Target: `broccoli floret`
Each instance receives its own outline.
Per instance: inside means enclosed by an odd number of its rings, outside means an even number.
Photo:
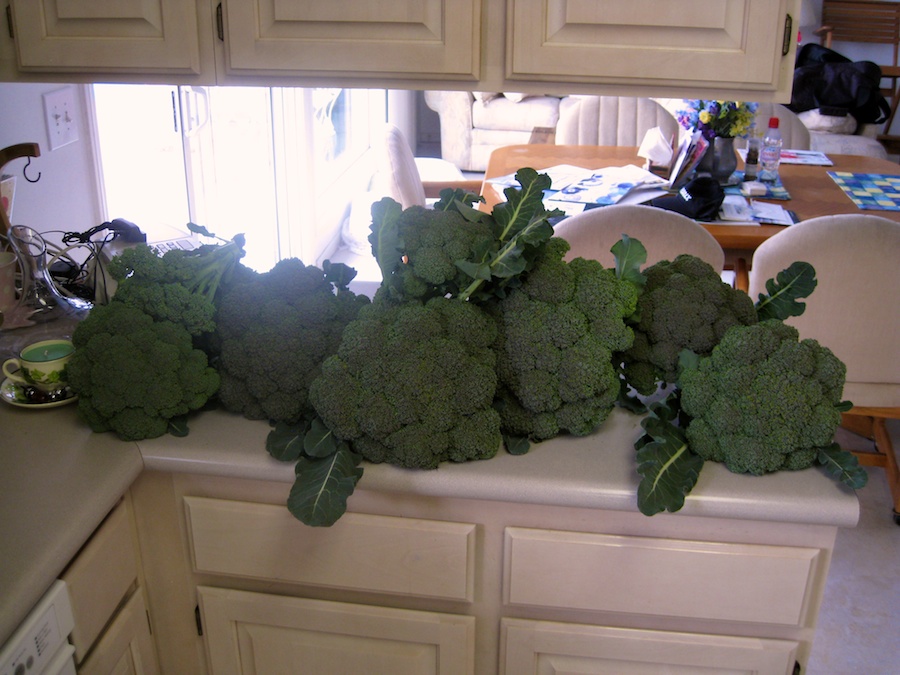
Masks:
[[[432,469],[444,461],[458,462],[493,457],[501,444],[499,416],[492,406],[497,384],[495,352],[491,349],[496,337],[496,324],[490,316],[475,305],[447,298],[434,298],[423,304],[412,302],[396,304],[379,297],[346,327],[337,354],[325,360],[321,374],[310,386],[310,400],[320,418],[337,437],[350,443],[354,451],[373,463],[385,462],[405,467]]]
[[[167,321],[156,321],[138,308],[115,300],[106,305],[96,305],[72,334],[76,349],[66,366],[70,385],[78,397],[78,412],[95,432],[114,431],[123,441],[158,437],[166,433],[170,420],[203,407],[218,388],[219,378],[215,370],[209,366],[205,352],[193,348],[191,335],[180,325]]]
[[[735,326],[729,329],[709,356],[700,359],[696,368],[685,369],[680,378],[682,410],[692,418],[685,431],[692,451],[707,459],[723,462],[732,472],[758,474],[785,469],[803,469],[815,463],[819,449],[829,445],[841,420],[839,406],[846,373],[846,367],[830,350],[811,339],[800,340],[797,329],[773,319],[749,326]]]
[[[110,275],[118,281],[114,299],[136,307],[158,320],[171,321],[182,325],[195,337],[215,329],[215,297],[221,281],[231,273],[244,253],[244,237],[240,235],[232,241],[221,245],[205,245],[193,250],[173,249],[160,256],[145,243],[125,250],[111,261],[109,267]]]
[[[677,380],[679,355],[685,348],[699,355],[708,355],[729,328],[735,325],[751,325],[757,323],[757,315],[752,301],[747,294],[728,285],[708,263],[692,255],[682,254],[673,261],[662,261],[643,270],[646,280],[633,320],[634,344],[621,355],[626,382],[641,394],[653,394],[660,382],[673,383]]]
[[[577,258],[569,262],[562,260],[570,245],[564,239],[552,238],[521,285],[510,290],[497,306],[500,331],[498,342],[498,371],[501,385],[498,406],[506,433],[541,440],[566,432],[586,436],[606,419],[618,396],[620,381],[613,365],[612,352],[627,350],[632,342],[632,332],[623,319],[633,313],[637,300],[636,286],[617,278],[614,269],[604,269],[598,261]]]
[[[355,318],[361,306],[368,303],[368,298],[343,290],[336,292],[321,268],[306,265],[296,257],[280,261],[267,273],[247,276],[224,287],[218,305],[216,340],[218,355],[215,365],[223,379],[218,396],[223,407],[251,419],[267,419],[293,424],[312,415],[308,397],[309,385],[319,373],[322,361],[337,350],[343,329],[349,321]]]
[[[397,265],[385,277],[385,286],[393,299],[403,300],[412,299],[425,300],[434,297],[457,294],[461,287],[471,282],[471,277],[465,274],[457,267],[456,262],[470,259],[487,244],[494,241],[494,236],[487,222],[466,220],[457,210],[437,210],[413,205],[401,212],[397,224],[397,240],[400,245]]]

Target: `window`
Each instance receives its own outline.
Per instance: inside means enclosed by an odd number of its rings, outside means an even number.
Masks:
[[[352,195],[368,188],[375,167],[371,146],[387,117],[385,90],[325,88],[199,87],[109,84],[92,86],[107,218],[124,217],[157,236],[183,231],[186,222],[194,221],[224,239],[243,232],[247,238],[247,265],[264,272],[282,257],[295,256],[316,265],[338,244],[341,223]]]

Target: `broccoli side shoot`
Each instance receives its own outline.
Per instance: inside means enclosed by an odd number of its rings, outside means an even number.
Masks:
[[[803,469],[815,463],[820,449],[829,445],[840,422],[841,396],[846,374],[846,367],[830,350],[811,339],[800,340],[796,329],[773,319],[750,326],[736,326],[729,329],[709,356],[700,359],[696,368],[685,369],[680,378],[682,410],[692,418],[685,431],[691,449],[703,458],[722,462],[733,472],[759,474],[785,469]]]
[[[520,286],[512,288],[497,305],[500,330],[498,341],[498,371],[501,385],[498,406],[506,434],[541,440],[566,432],[586,436],[606,419],[616,400],[620,389],[619,377],[613,365],[613,353],[627,350],[632,344],[632,330],[625,323],[625,318],[633,313],[637,300],[636,286],[617,278],[614,270],[604,268],[596,261],[577,258],[569,262],[562,260],[570,245],[561,238],[551,238]]]
[[[492,406],[497,383],[495,354],[491,347],[496,337],[496,326],[492,318],[474,304],[439,297],[422,304],[415,302],[393,304],[382,296],[359,312],[358,318],[346,327],[338,352],[323,363],[321,375],[310,386],[310,400],[318,416],[337,438],[349,442],[354,451],[373,463],[385,462],[409,468],[434,469],[443,461],[459,462],[493,457],[501,445],[500,418]]]
[[[645,269],[646,282],[639,299],[633,321],[634,345],[621,355],[626,382],[641,394],[649,395],[655,392],[659,383],[673,383],[677,380],[679,355],[685,348],[699,355],[708,355],[729,328],[735,325],[752,325],[758,321],[753,302],[747,294],[728,285],[708,263],[692,255],[682,254],[673,261],[662,261]]]
[[[225,286],[218,303],[216,343],[219,354],[215,363],[222,380],[218,398],[223,407],[251,419],[266,419],[294,424],[312,415],[308,392],[310,384],[319,373],[322,361],[336,351],[344,328],[369,300],[346,290],[336,292],[321,268],[304,265],[297,257],[280,260],[269,272],[244,277]]]
[[[78,412],[95,432],[113,431],[124,441],[158,437],[166,433],[171,420],[203,407],[218,388],[219,376],[209,365],[204,351],[193,348],[191,335],[180,325],[167,321],[156,321],[138,308],[114,300],[107,305],[96,305],[74,331],[73,342],[76,348],[67,366],[70,385],[78,397]]]

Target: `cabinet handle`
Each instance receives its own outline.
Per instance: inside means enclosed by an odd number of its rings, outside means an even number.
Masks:
[[[216,11],[216,19],[217,31],[218,37],[220,41],[224,42],[223,10],[222,3],[218,3]]]
[[[782,48],[782,55],[784,56],[789,53],[791,42],[793,40],[792,19],[791,14],[786,14]]]
[[[12,15],[11,5],[6,5],[6,16],[8,29],[8,33],[10,38],[14,39],[14,33]]]

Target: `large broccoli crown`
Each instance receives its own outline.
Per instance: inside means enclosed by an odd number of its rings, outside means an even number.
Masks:
[[[205,352],[193,348],[191,335],[180,325],[166,321],[156,321],[138,308],[115,300],[107,305],[96,305],[72,334],[76,349],[66,366],[70,384],[79,397],[77,410],[95,432],[113,431],[124,440],[137,440],[161,436],[166,433],[170,419],[203,407],[218,388],[219,378],[215,370],[209,366]]]
[[[487,243],[494,239],[488,223],[468,221],[457,210],[437,210],[413,205],[400,214],[398,225],[398,234],[405,262],[398,267],[387,285],[397,297],[424,300],[431,297],[457,293],[460,288],[472,280],[455,265],[457,261],[470,259]]]
[[[659,382],[672,383],[676,381],[679,355],[685,348],[699,355],[708,355],[729,328],[736,325],[751,325],[757,323],[757,315],[752,301],[747,294],[728,285],[709,264],[695,256],[684,254],[671,261],[662,261],[645,269],[646,283],[638,301],[634,324],[634,345],[622,355],[626,380],[641,394],[652,394]]]
[[[216,318],[219,355],[216,365],[222,378],[219,399],[224,408],[252,419],[266,419],[294,423],[313,414],[308,397],[308,387],[319,373],[322,361],[337,350],[342,331],[369,299],[346,291],[336,293],[320,268],[305,265],[297,257],[280,260],[268,273],[246,276],[223,289]]]
[[[682,410],[692,418],[685,433],[693,451],[704,458],[722,462],[733,472],[757,474],[780,470],[805,468],[816,461],[818,450],[830,444],[841,418],[839,408],[846,372],[845,366],[830,350],[811,339],[800,340],[796,329],[777,320],[766,320],[756,325],[731,327],[708,357],[700,359],[698,366],[681,374]]]
[[[498,342],[498,370],[501,386],[498,405],[506,432],[543,441],[566,431],[580,436],[590,433],[609,415],[621,387],[612,362],[612,352],[626,349],[631,345],[632,332],[623,319],[633,313],[637,300],[637,291],[633,285],[619,280],[613,270],[603,268],[599,262],[580,258],[567,262],[562,259],[570,246],[564,239],[552,238],[520,286],[513,288],[498,304],[500,331]]]
[[[411,302],[396,305],[381,299],[362,309],[356,319],[347,326],[337,354],[324,361],[321,374],[310,386],[310,400],[320,418],[338,438],[350,442],[354,450],[371,462],[386,462],[410,468],[436,468],[440,462],[490,458],[498,451],[501,442],[499,417],[492,404],[496,389],[495,355],[491,347],[496,337],[496,326],[492,318],[474,304],[436,297],[423,304]]]

